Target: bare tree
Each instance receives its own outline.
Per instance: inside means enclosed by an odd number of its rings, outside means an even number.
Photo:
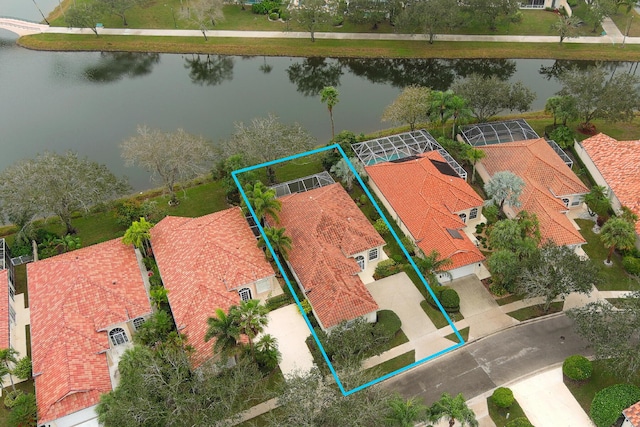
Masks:
[[[408,86],[397,97],[384,111],[381,120],[383,121],[390,121],[398,123],[407,123],[410,127],[411,131],[415,130],[416,123],[427,121],[431,107],[431,92],[430,88],[419,86]]]
[[[216,23],[224,19],[223,10],[223,0],[192,0],[189,7],[183,13],[187,19],[195,24],[202,33],[205,39],[208,40],[206,32],[216,25]]]
[[[265,117],[253,118],[249,126],[241,122],[235,123],[235,132],[230,140],[224,143],[225,157],[240,153],[250,162],[260,163],[273,161],[290,155],[309,150],[316,145],[316,140],[308,132],[298,124],[288,125],[281,123],[276,115],[270,114]],[[267,166],[267,177],[270,183],[275,183],[275,165]]]
[[[311,41],[315,43],[315,33],[319,27],[328,22],[332,18],[331,10],[335,9],[334,1],[320,0],[305,0],[303,4],[298,4],[292,11],[292,18],[305,29],[310,32]]]
[[[211,144],[201,136],[192,135],[181,129],[171,133],[165,133],[156,129],[151,129],[146,126],[138,126],[137,135],[126,140],[121,144],[122,156],[126,162],[127,166],[136,165],[150,172],[152,180],[161,182],[171,196],[170,204],[178,204],[174,186],[180,182],[205,173],[210,169],[213,161],[213,150]]]

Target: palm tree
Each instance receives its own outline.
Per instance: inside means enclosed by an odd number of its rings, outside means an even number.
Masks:
[[[253,210],[261,225],[264,225],[264,218],[268,215],[274,219],[276,223],[279,223],[279,218],[278,214],[281,209],[281,202],[277,200],[275,190],[268,188],[260,181],[256,181],[253,186],[248,185],[245,191],[248,200]]]
[[[131,226],[126,231],[123,238],[123,243],[128,244],[133,244],[136,248],[141,249],[144,255],[147,256],[147,250],[150,238],[150,230],[153,226],[153,223],[147,221],[144,217],[140,217],[140,221],[133,221]]]
[[[430,409],[430,413],[428,417],[429,421],[436,423],[443,419],[447,419],[449,423],[449,427],[453,427],[456,421],[460,422],[461,426],[477,427],[479,424],[475,417],[475,413],[468,407],[462,394],[458,394],[455,398],[451,396],[447,393],[443,393],[439,401],[435,402]]]
[[[213,350],[215,354],[220,354],[227,357],[232,357],[235,361],[240,351],[240,347],[238,341],[241,333],[235,313],[234,306],[229,309],[229,316],[221,308],[215,309],[215,316],[207,318],[208,328],[204,338],[207,343],[210,339],[215,339]]]
[[[388,404],[390,411],[385,420],[387,425],[391,426],[408,427],[413,427],[417,421],[424,419],[425,415],[429,408],[414,398],[406,400],[399,396],[395,396],[393,399],[389,400]]]
[[[254,355],[254,350],[253,339],[263,331],[268,322],[267,309],[264,305],[260,305],[260,301],[255,299],[242,301],[240,305],[232,307],[230,314],[237,323],[239,332],[242,334],[247,336],[252,355]]]
[[[475,182],[476,170],[476,165],[478,161],[486,157],[486,153],[482,150],[474,148],[469,148],[466,152],[464,156],[465,160],[469,161],[472,165],[472,170],[471,183]]]
[[[326,103],[330,116],[331,122],[332,138],[332,142],[335,138],[334,123],[332,111],[334,106],[339,102],[339,93],[335,87],[331,86],[327,86],[322,89],[320,93],[321,97],[321,102]]]
[[[285,228],[281,228],[269,227],[264,230],[268,240],[270,243],[274,251],[281,256],[284,261],[288,260],[288,254],[292,246],[292,241],[290,237],[285,234],[286,230]],[[258,247],[263,248],[267,245],[262,235],[258,241]],[[267,259],[270,259],[270,252],[266,251]]]
[[[433,91],[431,95],[432,102],[431,109],[439,118],[442,128],[442,135],[444,136],[445,132],[444,130],[446,122],[451,115],[451,100],[453,99],[454,95],[453,91],[448,90],[446,91]]]
[[[274,369],[281,360],[281,354],[278,349],[277,342],[276,338],[269,334],[264,334],[256,343],[256,348],[260,355],[260,359],[261,363],[267,366],[270,370]]]
[[[602,227],[600,237],[605,246],[609,247],[609,251],[606,263],[607,265],[611,265],[611,258],[616,248],[621,249],[630,249],[634,247],[636,239],[636,237],[634,225],[623,218],[619,217],[615,217],[608,220]]]
[[[472,110],[467,107],[467,100],[459,96],[455,95],[449,101],[450,114],[453,119],[451,139],[455,139],[455,134],[456,128],[459,123],[463,123],[469,120],[472,116]]]
[[[608,191],[606,187],[602,186],[594,185],[591,189],[589,193],[585,195],[584,200],[587,205],[589,212],[591,216],[597,215],[599,217],[606,217],[611,209],[611,205],[610,201],[607,196]]]
[[[354,181],[356,181],[356,176],[345,159],[341,158],[336,164],[331,167],[330,172],[336,175],[337,178],[345,185],[348,192],[352,190]],[[356,171],[360,177],[364,174],[364,170],[362,164],[354,158],[349,159],[349,160],[356,170]]]
[[[19,354],[15,349],[11,348],[4,349],[0,349],[0,379],[7,375],[9,375],[11,385],[14,392],[16,391],[12,376],[13,370],[12,365],[14,366],[18,362],[17,357]]]
[[[413,260],[419,270],[427,280],[428,283],[432,285],[438,283],[437,275],[443,274],[451,279],[452,277],[451,273],[444,268],[452,264],[452,259],[446,258],[439,259],[440,255],[437,250],[433,249],[429,255],[415,256]]]

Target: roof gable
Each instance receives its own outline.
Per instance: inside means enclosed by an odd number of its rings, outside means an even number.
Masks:
[[[279,226],[285,228],[292,241],[292,248],[289,255],[289,262],[297,275],[319,320],[325,328],[329,328],[343,321],[348,321],[379,309],[377,304],[357,275],[360,269],[353,255],[384,245],[385,241],[379,235],[340,184],[333,184],[328,186],[279,198],[282,203]]]
[[[45,423],[97,404],[102,393],[109,392],[112,388],[105,351],[110,349],[106,330],[109,326],[148,314],[151,309],[133,247],[122,244],[120,238],[35,262],[27,265],[30,306],[33,370],[35,379],[39,421]]]
[[[640,140],[630,141],[619,141],[601,133],[584,140],[581,144],[599,171],[622,205],[627,207],[640,216],[640,173]],[[636,233],[640,234],[640,220],[635,225]]]
[[[207,320],[219,308],[227,312],[230,307],[241,302],[237,290],[256,281],[276,275],[259,247],[239,206],[197,218],[166,217],[151,229],[151,240],[154,253],[178,328],[188,336],[190,345],[194,347],[193,366],[198,366],[212,356],[212,342],[204,342],[204,336],[208,327]]]
[[[437,151],[430,151],[412,160],[399,163],[388,162],[366,167],[366,171],[410,232],[420,249],[427,255],[435,249],[440,255],[440,259],[450,258],[452,262],[447,269],[453,269],[484,260],[484,256],[465,234],[461,233],[462,239],[456,239],[446,229],[459,230],[465,228],[465,224],[456,213],[482,206],[483,200],[462,178],[441,172],[432,161],[443,162],[444,158]]]

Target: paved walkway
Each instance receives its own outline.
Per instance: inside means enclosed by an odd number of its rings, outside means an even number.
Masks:
[[[497,42],[530,43],[559,43],[559,36],[489,35],[452,35],[445,34],[436,36],[436,41]],[[50,27],[42,24],[35,25],[29,22],[12,19],[8,20],[0,18],[0,27],[23,35],[43,33],[72,34],[80,34],[93,35],[92,30],[87,28]],[[309,39],[311,35],[307,32],[279,31],[233,31],[211,30],[206,32],[207,37],[218,38],[270,38]],[[177,37],[203,37],[202,32],[198,30],[160,29],[131,29],[99,28],[98,33],[102,35],[172,36]],[[427,41],[428,37],[424,35],[396,34],[368,33],[336,33],[316,32],[314,38],[319,39],[380,40],[416,40]],[[585,36],[565,39],[563,43],[602,44],[618,44],[623,42],[623,35],[610,18],[605,18],[602,25],[605,31],[605,35],[597,36]],[[630,44],[640,44],[640,37],[627,37],[625,43]]]

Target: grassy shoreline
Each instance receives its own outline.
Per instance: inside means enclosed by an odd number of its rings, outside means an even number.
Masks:
[[[206,42],[203,37],[139,36],[108,36],[53,34],[40,34],[22,37],[16,42],[22,47],[35,50],[54,51],[121,51],[134,52],[215,54],[228,55],[313,57],[406,58],[457,58],[466,59],[489,58],[589,60],[615,61],[620,60],[629,61],[640,60],[640,45],[613,46],[601,44],[518,43],[500,42],[452,42],[436,41],[432,46],[423,41],[336,40],[317,39],[314,44],[308,39],[210,38]]]

